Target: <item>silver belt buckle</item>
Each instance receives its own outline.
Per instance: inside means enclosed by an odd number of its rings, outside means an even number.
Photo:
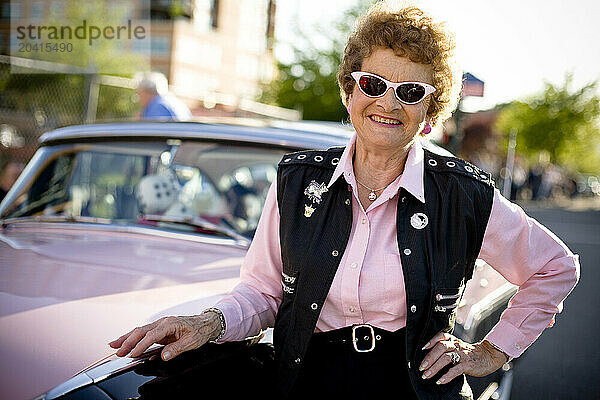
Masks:
[[[374,329],[371,325],[367,324],[362,324],[360,325],[354,325],[352,328],[352,340],[355,351],[360,353],[363,352],[371,352],[375,347],[375,334]],[[358,348],[357,344],[358,340],[356,336],[356,330],[359,328],[367,328],[370,330],[371,340],[371,348],[362,350]]]

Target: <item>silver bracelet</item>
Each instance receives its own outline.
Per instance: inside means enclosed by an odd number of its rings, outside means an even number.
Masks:
[[[225,333],[226,327],[225,319],[223,314],[222,311],[217,308],[212,307],[207,309],[206,309],[202,312],[204,313],[209,312],[213,312],[217,314],[219,319],[220,325],[220,331],[216,338],[212,340],[212,342],[216,342],[217,341],[223,337]]]

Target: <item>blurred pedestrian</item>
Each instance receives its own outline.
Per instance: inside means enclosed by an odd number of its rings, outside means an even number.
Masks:
[[[159,119],[185,121],[191,119],[191,113],[188,107],[174,96],[168,93],[168,82],[166,78],[163,74],[157,72],[153,72],[145,75],[140,81],[137,88],[137,92],[140,104],[143,108],[141,116],[142,119]]]
[[[561,169],[557,166],[553,164],[549,163],[544,169],[542,176],[540,191],[540,195],[542,199],[553,199],[556,194],[555,189],[557,189],[562,180],[563,176]]]
[[[543,173],[544,169],[541,164],[536,164],[529,168],[527,183],[531,192],[531,200],[535,201],[541,199],[541,191],[540,191],[542,180]]]
[[[519,200],[521,196],[521,192],[525,186],[527,181],[528,176],[527,172],[523,166],[524,160],[518,155],[516,155],[512,173],[511,189],[510,200]]]
[[[24,167],[24,164],[14,161],[8,161],[4,166],[0,167],[0,201],[2,201],[14,183],[20,175]]]

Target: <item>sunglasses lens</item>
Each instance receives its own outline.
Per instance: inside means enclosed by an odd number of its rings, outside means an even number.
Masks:
[[[398,98],[407,103],[416,103],[420,101],[424,98],[425,94],[425,87],[421,85],[412,83],[407,83],[409,84],[404,84],[397,87],[396,91]]]
[[[366,95],[371,96],[380,96],[386,92],[387,86],[385,82],[374,76],[364,75],[359,78],[359,85],[361,89]]]

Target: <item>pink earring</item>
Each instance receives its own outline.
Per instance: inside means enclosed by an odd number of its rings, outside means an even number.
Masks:
[[[431,125],[428,123],[426,123],[421,132],[422,134],[426,134],[425,135],[430,133],[432,129]]]

